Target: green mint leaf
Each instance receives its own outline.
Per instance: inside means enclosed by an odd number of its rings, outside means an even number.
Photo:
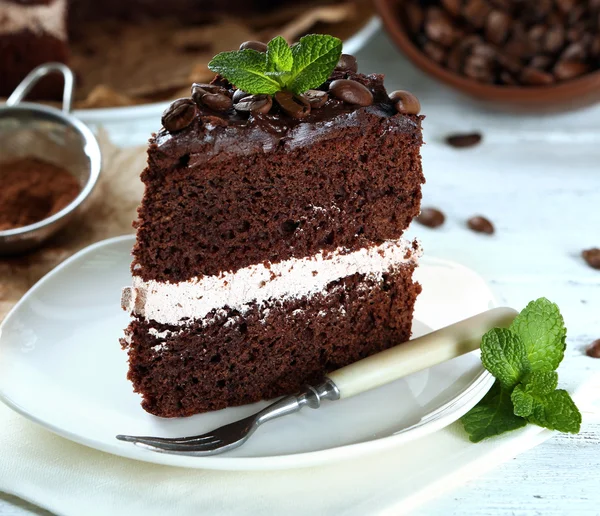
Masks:
[[[466,415],[461,418],[461,422],[469,436],[470,441],[475,443],[487,438],[494,436],[526,426],[527,422],[524,418],[519,417],[514,414],[513,406],[511,399],[510,392],[500,386],[502,385],[497,380],[490,390],[477,406],[470,410]]]
[[[527,393],[522,385],[517,385],[514,389],[511,395],[511,399],[514,409],[514,413],[516,416],[525,417],[529,416],[533,411],[534,398],[531,394]]]
[[[523,343],[519,337],[508,329],[498,328],[494,328],[486,333],[483,337],[481,345],[481,359],[485,368],[494,376],[499,380],[503,388],[508,390],[512,390],[530,370],[525,347]]]
[[[274,73],[291,72],[294,60],[291,49],[285,39],[280,35],[268,42],[266,56],[266,72],[269,74]]]
[[[251,94],[273,94],[280,90],[281,86],[277,80],[267,75],[266,64],[266,54],[249,49],[239,51],[225,52],[218,54],[209,62],[208,67],[210,70],[221,75],[238,88],[243,90]]]
[[[290,77],[286,84],[287,88],[294,93],[299,94],[319,86],[327,80],[339,60],[342,50],[342,43],[340,39],[331,36],[321,35],[308,35],[301,38],[297,44],[292,47],[293,65]]]
[[[557,430],[561,432],[574,433],[578,433],[581,427],[582,417],[580,412],[567,391],[561,389],[545,394],[528,394],[532,400],[532,405],[531,412],[526,417],[529,422],[551,430]]]
[[[558,384],[558,374],[554,371],[550,371],[546,372],[531,372],[524,378],[522,383],[526,392],[530,394],[539,395],[549,394],[557,388]]]
[[[510,329],[520,337],[526,348],[531,370],[535,372],[554,371],[563,359],[566,346],[566,330],[562,316],[557,305],[544,298],[541,298],[528,304],[526,308],[514,319]]]

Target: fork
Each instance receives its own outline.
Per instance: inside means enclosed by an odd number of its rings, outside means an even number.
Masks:
[[[297,394],[284,397],[253,415],[220,427],[203,435],[177,438],[170,438],[146,436],[116,435],[118,439],[156,452],[192,456],[206,456],[219,454],[243,445],[260,426],[269,421],[298,411],[307,406],[313,409],[319,408],[323,400],[335,400],[348,398],[411,374],[428,368],[479,348],[483,334],[493,327],[508,327],[518,313],[510,308],[496,308],[386,350],[329,373],[322,383],[316,386],[306,386]]]

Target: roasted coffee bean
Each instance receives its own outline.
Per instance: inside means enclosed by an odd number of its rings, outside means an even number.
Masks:
[[[574,42],[567,46],[561,54],[559,58],[560,61],[584,61],[586,58],[586,54],[585,47],[579,42]]]
[[[275,93],[274,98],[284,112],[293,118],[299,119],[304,118],[310,114],[311,108],[310,102],[304,96],[285,91],[280,91]]]
[[[432,59],[436,62],[440,64],[445,61],[446,57],[446,53],[444,47],[432,41],[428,41],[423,45],[423,49],[426,54]]]
[[[319,90],[307,90],[303,95],[309,102],[312,109],[321,108],[327,101],[329,97],[327,93],[323,91]]]
[[[341,54],[340,58],[335,68],[336,70],[345,71],[357,72],[358,68],[357,65],[357,61],[355,57],[349,54]]]
[[[432,228],[436,228],[442,225],[445,221],[445,215],[440,210],[433,208],[423,208],[419,216],[417,216],[416,221],[421,224],[427,227]]]
[[[179,131],[190,125],[195,117],[197,108],[195,102],[189,98],[182,98],[173,102],[163,113],[161,118],[161,122],[164,128],[171,133]]]
[[[514,75],[519,74],[523,66],[521,61],[518,57],[514,57],[503,53],[498,53],[496,56],[496,60],[500,66],[504,68],[509,72]]]
[[[424,13],[421,7],[415,3],[411,2],[408,2],[405,8],[406,20],[409,27],[412,33],[417,33],[420,31],[424,21]]]
[[[550,53],[555,53],[561,50],[564,45],[565,41],[565,31],[563,26],[558,24],[549,27],[545,35],[543,46],[543,51]]]
[[[492,9],[488,2],[484,0],[466,0],[465,4],[462,9],[462,15],[470,24],[476,28],[483,28]]]
[[[470,218],[467,222],[467,226],[473,231],[490,235],[494,233],[495,229],[492,223],[486,218],[482,216],[475,216]]]
[[[563,12],[561,13],[568,14],[574,8],[579,0],[555,0],[555,2],[560,10]]]
[[[465,148],[474,146],[478,144],[482,141],[482,135],[479,133],[465,133],[463,134],[456,134],[450,135],[446,137],[446,143],[453,147],[458,148]]]
[[[578,62],[563,61],[559,61],[553,68],[553,73],[556,79],[561,80],[567,80],[575,78],[580,76],[590,71],[590,67],[586,63]]]
[[[257,41],[246,41],[240,45],[240,50],[250,49],[253,50],[260,52],[266,52],[267,50],[267,44]]]
[[[589,266],[595,269],[600,269],[600,248],[593,248],[582,251],[582,256],[583,258]]]
[[[494,44],[499,45],[503,43],[506,40],[510,27],[512,21],[509,15],[499,10],[492,10],[489,14],[486,20],[485,27],[485,35],[487,40]]]
[[[228,111],[232,106],[233,102],[226,89],[222,87],[208,84],[199,84],[195,83],[192,87],[192,98],[199,108],[206,107],[215,111]]]
[[[234,109],[241,112],[260,113],[265,114],[269,112],[272,106],[272,99],[270,95],[251,95],[244,97],[238,102],[233,105]]]
[[[596,339],[598,340],[593,341],[591,345],[587,348],[586,352],[587,356],[594,358],[600,358],[600,339]]]
[[[494,73],[493,65],[494,65],[493,59],[480,55],[471,54],[465,58],[463,71],[466,76],[482,82],[492,82]]]
[[[528,68],[524,68],[520,76],[520,82],[527,85],[540,86],[548,85],[556,82],[553,75],[542,70],[531,67],[526,67]]]
[[[238,89],[234,91],[232,98],[233,103],[235,104],[237,103],[244,98],[250,96],[250,94],[240,89]]]
[[[451,46],[457,38],[457,32],[455,29],[451,19],[444,11],[436,7],[432,7],[427,10],[424,26],[426,36],[432,40],[444,46]]]
[[[416,115],[420,113],[421,106],[419,101],[417,97],[411,93],[407,91],[403,90],[397,90],[390,93],[389,97],[394,103],[396,109],[399,113],[406,114]]]
[[[543,55],[537,55],[532,58],[529,63],[529,66],[538,69],[542,70],[546,70],[553,65],[553,60],[549,56]]]
[[[448,13],[454,17],[458,17],[461,15],[463,0],[441,0],[441,3]]]
[[[329,93],[336,98],[350,104],[361,106],[370,106],[373,102],[373,95],[367,87],[358,82],[347,79],[339,79],[332,82],[329,87]]]
[[[515,78],[507,71],[505,70],[500,72],[499,77],[501,84],[508,85],[516,85],[518,84]]]

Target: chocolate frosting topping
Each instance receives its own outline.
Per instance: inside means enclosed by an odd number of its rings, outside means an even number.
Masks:
[[[222,112],[212,110],[205,106],[200,106],[194,121],[186,128],[172,134],[163,129],[150,140],[155,152],[151,154],[153,160],[165,165],[177,166],[180,161],[190,165],[211,161],[216,162],[231,154],[247,155],[259,152],[271,152],[282,145],[290,149],[308,145],[316,139],[327,139],[332,127],[360,125],[363,118],[372,116],[389,119],[389,129],[403,132],[413,132],[417,125],[417,116],[398,113],[383,84],[383,75],[366,75],[346,70],[335,70],[329,79],[318,90],[327,91],[331,82],[338,79],[350,79],[367,87],[373,95],[373,104],[365,107],[350,104],[337,99],[330,95],[326,103],[321,107],[312,109],[308,115],[300,119],[289,116],[274,102],[273,107],[267,114],[255,113],[241,113],[232,108]],[[234,87],[218,75],[212,83],[226,88],[231,96],[236,91]]]

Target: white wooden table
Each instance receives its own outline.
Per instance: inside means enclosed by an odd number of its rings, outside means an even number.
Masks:
[[[427,184],[424,189],[424,205],[437,207],[445,212],[447,220],[444,226],[435,230],[414,226],[410,232],[420,238],[427,254],[460,262],[480,272],[492,285],[502,303],[521,309],[528,301],[541,296],[547,297],[560,305],[568,327],[568,353],[561,369],[561,383],[569,387],[584,373],[594,370],[600,373],[600,360],[584,356],[585,347],[600,336],[600,272],[587,267],[580,256],[582,248],[600,247],[600,106],[568,114],[539,116],[496,112],[467,100],[424,76],[402,58],[383,33],[379,33],[358,56],[360,70],[364,72],[385,72],[388,90],[403,88],[418,94],[426,115],[423,160]],[[600,419],[584,421],[583,431],[578,436],[560,435],[446,496],[434,500],[419,513],[441,515],[471,515],[504,514],[527,515],[600,515]],[[443,141],[445,134],[481,130],[485,140],[476,148],[458,150],[448,147]],[[0,515],[49,514],[18,500],[0,494]],[[466,218],[481,213],[495,222],[496,234],[492,237],[475,234],[465,228]],[[144,135],[157,127],[148,127]]]

